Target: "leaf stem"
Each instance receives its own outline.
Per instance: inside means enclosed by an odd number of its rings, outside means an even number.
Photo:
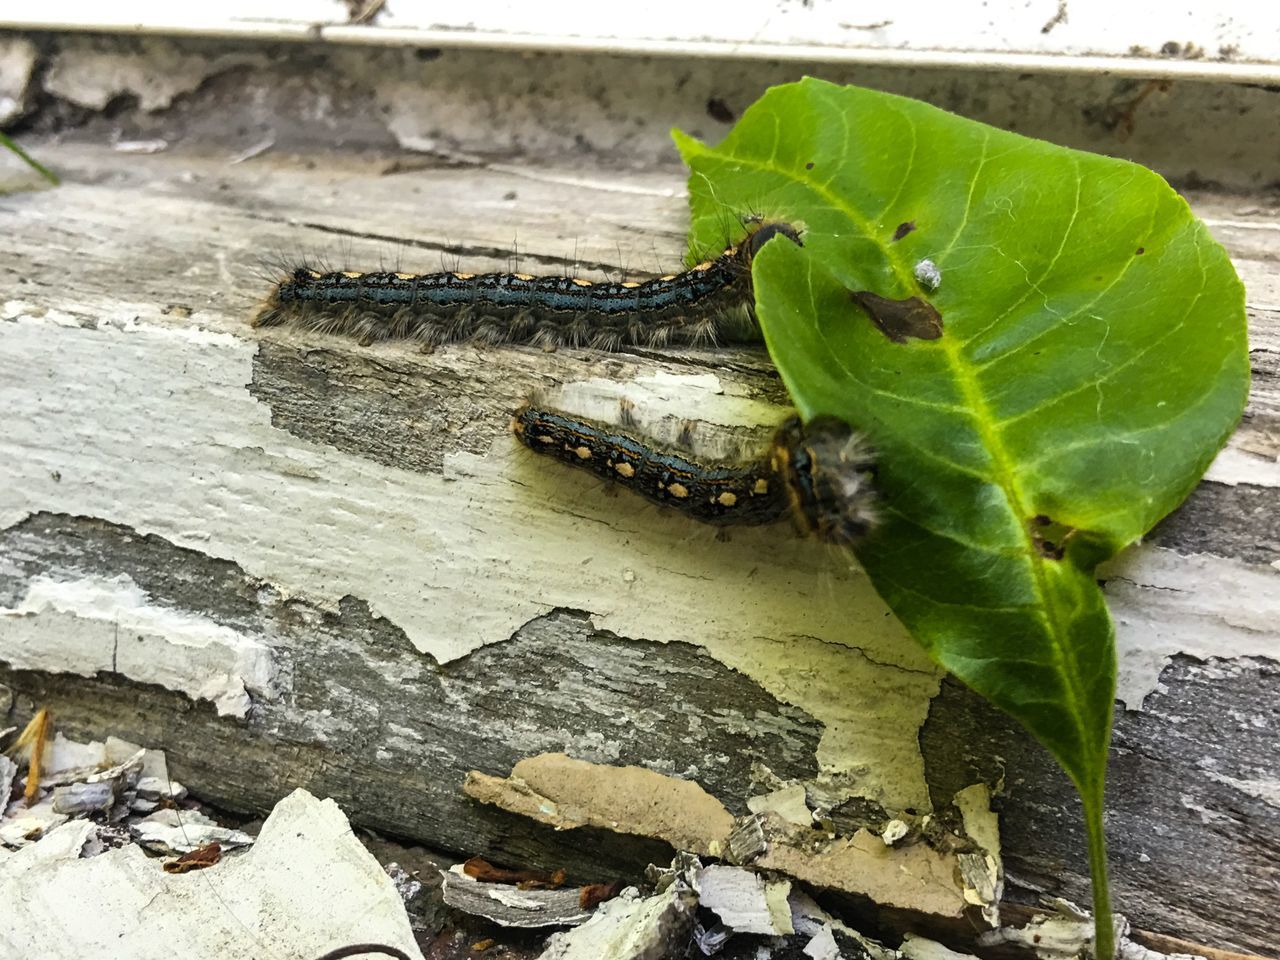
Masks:
[[[10,150],[55,186],[59,185],[60,181],[57,175],[30,156],[16,142],[0,131],[0,145]]]
[[[1103,819],[1103,784],[1100,777],[1096,783],[1090,783],[1081,790],[1089,856],[1094,920],[1095,924],[1094,953],[1096,960],[1113,960],[1115,952],[1115,933],[1109,891],[1107,855]]]

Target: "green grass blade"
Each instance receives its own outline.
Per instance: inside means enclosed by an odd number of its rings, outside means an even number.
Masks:
[[[60,181],[57,175],[37,161],[27,153],[14,141],[2,132],[0,132],[0,145],[10,150],[47,180],[54,186],[59,185]]]

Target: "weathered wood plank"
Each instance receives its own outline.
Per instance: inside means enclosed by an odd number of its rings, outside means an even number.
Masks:
[[[536,619],[515,635],[446,666],[416,651],[399,629],[351,597],[329,612],[244,575],[236,566],[100,520],[41,514],[3,533],[0,552],[14,576],[4,578],[0,606],[12,607],[34,578],[71,583],[127,577],[159,607],[270,641],[278,672],[268,689],[250,691],[253,706],[245,720],[219,717],[208,703],[126,679],[130,648],[150,638],[121,629],[115,637],[111,663],[85,678],[0,668],[0,682],[52,710],[69,730],[105,730],[168,750],[172,776],[231,809],[262,811],[296,786],[337,799],[366,825],[447,848],[511,860],[569,866],[586,879],[599,879],[600,871],[633,873],[649,859],[671,857],[663,844],[606,837],[579,838],[567,847],[553,832],[475,804],[460,791],[468,769],[503,775],[523,756],[560,749],[599,763],[630,763],[696,779],[737,813],[744,812],[758,763],[785,779],[809,780],[816,773],[814,754],[822,726],[689,643],[625,642],[593,627],[581,613],[558,612]]]
[[[1178,655],[1161,676],[1160,689],[1145,700],[1142,709],[1117,712],[1109,776],[1107,821],[1114,899],[1137,927],[1163,931],[1178,930],[1195,942],[1270,952],[1275,948],[1272,930],[1280,894],[1280,833],[1276,821],[1275,739],[1276,687],[1280,680],[1280,664],[1268,658],[1198,660]],[[1088,901],[1088,873],[1078,796],[1050,756],[1007,719],[948,678],[920,735],[938,802],[975,780],[1004,783],[999,805],[1004,858],[1013,898],[1027,901],[1034,891]]]
[[[694,777],[735,812],[776,778],[810,783],[811,795],[866,816],[885,809],[946,807],[951,793],[976,779],[1005,780],[1005,854],[1018,888],[1081,894],[1083,875],[1071,796],[1042,753],[970,697],[939,680],[853,571],[784,530],[734,531],[728,540],[526,456],[506,436],[506,413],[534,386],[573,383],[583,404],[604,408],[624,388],[662,417],[694,409],[712,431],[747,431],[780,415],[781,388],[760,352],[627,353],[449,347],[432,354],[275,333],[259,341],[245,324],[264,285],[255,272],[260,251],[345,241],[352,264],[375,264],[397,236],[414,256],[490,254],[475,265],[505,268],[512,234],[491,212],[514,189],[521,249],[565,252],[522,261],[564,270],[578,236],[580,259],[603,267],[655,248],[674,263],[681,233],[676,175],[615,173],[609,189],[478,168],[428,168],[386,176],[349,156],[228,166],[196,151],[128,159],[100,147],[47,144],[42,151],[69,176],[63,189],[6,197],[0,259],[6,278],[0,399],[18,418],[0,439],[11,485],[0,491],[0,681],[17,692],[19,713],[48,702],[73,732],[111,732],[169,750],[176,777],[234,809],[264,808],[295,785],[338,798],[354,820],[451,849],[577,869],[588,879],[664,856],[656,845],[604,836],[564,838],[467,801],[458,790],[468,768],[503,775],[519,757],[548,750]],[[1267,767],[1276,740],[1263,724],[1280,699],[1274,666],[1274,600],[1280,406],[1277,360],[1279,217],[1264,210],[1220,231],[1250,285],[1256,379],[1247,422],[1211,482],[1119,567],[1112,586],[1135,711],[1119,717],[1112,831],[1122,907],[1146,927],[1244,949],[1268,949],[1280,815]],[[1165,578],[1193,568],[1174,599],[1200,612],[1201,644],[1165,636]],[[1264,587],[1242,598],[1222,596],[1243,575]],[[1211,219],[1235,200],[1197,197]],[[1166,831],[1156,843],[1143,833],[1146,820]]]

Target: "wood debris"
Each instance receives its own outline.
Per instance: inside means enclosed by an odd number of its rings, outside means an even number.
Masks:
[[[446,904],[466,913],[486,918],[502,926],[528,928],[571,926],[586,922],[592,915],[591,909],[583,907],[579,889],[527,889],[508,883],[485,882],[470,875],[461,864],[440,873],[443,879],[442,894]]]
[[[679,850],[775,872],[826,889],[867,896],[880,905],[957,919],[974,906],[993,927],[999,919],[995,906],[1003,885],[994,815],[989,812],[989,794],[974,792],[962,812],[966,836],[946,829],[936,817],[902,815],[869,828],[839,830],[809,807],[804,784],[781,784],[771,792],[750,798],[751,815],[736,820],[719,801],[695,783],[635,767],[617,767],[574,760],[559,754],[544,754],[520,760],[506,779],[470,772],[463,788],[472,797],[564,830],[589,826],[666,841]]]
[[[185,795],[185,788],[169,781],[162,754],[111,737],[101,743],[76,743],[60,735],[49,738],[48,714],[38,713],[13,746],[20,758],[26,752],[27,771],[23,799],[0,806],[0,847],[17,850],[42,838],[59,825],[93,816],[92,850],[126,843],[131,828],[163,802],[171,803]],[[21,767],[6,759],[0,765],[0,784],[7,789],[0,796],[6,798]],[[35,743],[41,743],[39,761],[33,760]]]
[[[667,776],[636,766],[617,767],[576,760],[561,754],[542,754],[517,761],[507,779],[470,771],[463,790],[473,798],[562,829],[588,826],[663,839],[679,850],[689,850],[706,855],[720,855],[736,822],[723,804],[692,781]]]
[[[788,904],[791,882],[785,879],[769,880],[757,873],[735,866],[710,865],[697,872],[693,878],[694,889],[698,893],[700,905],[716,914],[724,925],[735,932],[772,936],[782,936],[794,933]]]
[[[651,958],[679,956],[690,935],[697,898],[688,887],[672,885],[668,890],[643,898],[631,887],[617,898],[601,906],[589,920],[573,930],[552,935],[538,960],[647,960]]]
[[[463,863],[462,868],[466,875],[481,882],[516,885],[521,889],[554,889],[564,886],[566,879],[565,872],[562,868],[550,873],[536,870],[514,870],[496,866],[479,857],[473,857]]]
[[[623,881],[617,880],[612,882],[586,885],[579,888],[579,905],[584,910],[590,911],[595,909],[598,905],[616,897],[626,888]]]
[[[166,873],[175,874],[181,874],[214,866],[221,860],[222,846],[216,842],[211,842],[183,854],[174,860],[165,863],[163,868]]]
[[[221,826],[216,821],[197,810],[191,809],[180,812],[176,809],[162,808],[130,824],[130,833],[135,841],[152,852],[167,855],[188,853],[211,843],[218,843],[224,851],[232,848],[247,846],[254,842],[252,837],[243,831]]]
[[[38,710],[7,751],[10,755],[19,757],[26,762],[28,772],[24,794],[24,801],[28,807],[34,805],[39,791],[43,771],[45,751],[50,732],[51,716],[48,710],[43,708]],[[7,793],[0,800],[8,801]]]

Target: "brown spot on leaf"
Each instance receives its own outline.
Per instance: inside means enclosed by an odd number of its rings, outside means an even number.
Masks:
[[[882,333],[895,343],[906,343],[909,339],[936,340],[943,336],[943,324],[941,315],[935,307],[918,297],[913,297],[903,300],[892,300],[867,291],[853,291],[850,295],[852,300],[865,310]]]
[[[1047,559],[1058,561],[1062,560],[1065,555],[1065,546],[1047,540],[1037,539],[1036,544],[1037,549],[1041,556]]]
[[[914,221],[906,221],[898,225],[892,237],[892,241],[896,242],[902,239],[917,228]]]
[[[1076,529],[1054,520],[1048,516],[1040,514],[1031,518],[1028,524],[1030,537],[1037,553],[1045,559],[1060,561],[1064,558],[1068,541],[1077,533]]]

